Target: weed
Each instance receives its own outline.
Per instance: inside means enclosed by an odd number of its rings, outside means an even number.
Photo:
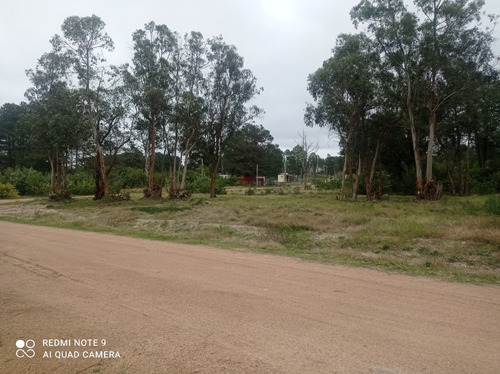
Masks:
[[[484,203],[482,208],[485,212],[496,215],[500,215],[500,196],[491,196],[487,197]]]
[[[246,195],[250,196],[255,194],[255,189],[253,188],[249,188],[246,192],[245,190],[245,195]]]

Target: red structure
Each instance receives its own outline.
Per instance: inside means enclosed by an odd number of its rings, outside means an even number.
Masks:
[[[239,178],[237,179],[237,183],[242,184],[255,185],[260,186],[264,186],[265,184],[265,177],[260,177],[256,178],[251,176],[244,176],[246,177]]]

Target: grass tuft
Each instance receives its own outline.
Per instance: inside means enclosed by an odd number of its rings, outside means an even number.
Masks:
[[[161,240],[214,245],[226,248],[244,248],[257,251],[299,257],[309,260],[374,268],[421,276],[430,276],[455,281],[481,283],[500,283],[500,219],[498,215],[499,196],[456,198],[451,196],[436,202],[423,202],[408,198],[395,196],[381,202],[351,201],[337,201],[332,193],[310,190],[297,192],[294,187],[261,189],[251,196],[245,194],[249,187],[241,187],[210,201],[205,195],[195,195],[188,201],[168,202],[164,200],[144,200],[141,194],[131,193],[131,201],[93,201],[91,197],[50,203],[45,199],[36,199],[30,202],[0,205],[0,219],[10,221],[102,232]]]

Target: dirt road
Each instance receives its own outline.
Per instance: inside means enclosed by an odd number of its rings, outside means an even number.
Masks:
[[[500,287],[456,284],[360,269],[318,264],[282,257],[105,235],[0,222],[0,373],[275,373],[500,373]]]

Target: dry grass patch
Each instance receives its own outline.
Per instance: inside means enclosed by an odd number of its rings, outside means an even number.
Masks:
[[[360,202],[337,201],[332,193],[317,192],[280,194],[276,193],[238,194],[236,190],[234,195],[222,195],[212,201],[201,195],[193,196],[190,201],[172,202],[164,200],[144,200],[134,195],[131,201],[94,201],[90,198],[76,199],[69,202],[51,203],[41,200],[15,205],[0,205],[0,218],[32,223],[113,232],[120,234],[249,249],[293,256],[320,261],[372,267],[419,275],[431,275],[453,280],[500,283],[500,217],[483,210],[485,198],[446,198],[438,202],[418,202],[409,198],[391,197],[390,201],[374,202]]]

